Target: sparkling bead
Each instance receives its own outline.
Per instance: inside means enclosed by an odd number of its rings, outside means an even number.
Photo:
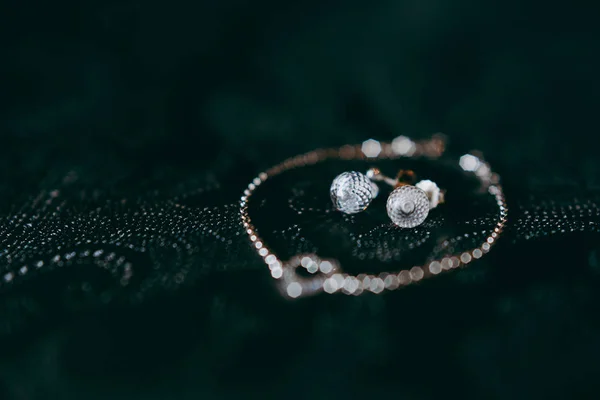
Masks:
[[[330,193],[331,199],[336,209],[347,214],[353,214],[365,210],[370,203],[377,194],[376,187],[367,177],[368,176],[358,172],[352,171],[350,172],[345,172],[339,175],[334,179],[330,188]]]
[[[389,196],[387,202],[387,212],[391,220],[400,227],[405,228],[411,228],[420,225],[426,218],[428,214],[430,205],[429,200],[424,191],[414,186],[407,186],[397,187]]]
[[[407,137],[403,136],[399,136],[392,141],[391,145],[392,151],[396,154],[404,156],[409,156],[413,155],[416,150],[416,144],[412,140]]]

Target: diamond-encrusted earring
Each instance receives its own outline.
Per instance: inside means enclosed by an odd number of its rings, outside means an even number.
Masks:
[[[421,225],[427,217],[430,210],[434,208],[439,204],[444,202],[444,193],[439,188],[436,183],[430,180],[422,180],[414,185],[410,184],[415,181],[415,175],[413,171],[407,170],[401,170],[396,179],[392,179],[383,175],[378,169],[372,167],[367,174],[373,181],[383,181],[395,187],[387,199],[386,208],[389,218],[398,226],[404,228],[412,228]]]
[[[354,171],[344,172],[336,177],[333,181],[330,188],[330,196],[335,208],[340,211],[347,214],[354,214],[365,210],[377,195],[379,190],[377,185],[364,174]]]

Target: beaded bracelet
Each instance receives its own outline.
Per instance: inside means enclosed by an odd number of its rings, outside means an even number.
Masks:
[[[299,254],[283,262],[259,236],[248,212],[248,204],[254,193],[265,181],[290,170],[316,164],[328,160],[370,160],[412,158],[438,159],[446,149],[443,135],[435,135],[430,139],[417,141],[401,136],[388,143],[370,139],[359,145],[346,145],[339,148],[319,149],[290,158],[262,172],[249,184],[240,200],[240,213],[243,225],[253,247],[268,267],[273,278],[278,281],[282,294],[290,298],[297,298],[322,292],[330,294],[337,293],[356,295],[366,292],[381,293],[385,290],[394,290],[470,263],[486,254],[497,241],[506,223],[508,211],[499,176],[491,170],[490,166],[480,155],[466,154],[460,157],[458,164],[463,171],[473,174],[479,181],[481,190],[492,196],[498,207],[497,221],[492,231],[479,246],[457,254],[450,254],[430,262],[426,265],[420,265],[394,272],[382,272],[378,274],[363,274],[353,275],[343,272],[339,261],[331,259],[322,259],[315,254]],[[299,267],[305,268],[309,275],[305,276],[296,273]]]

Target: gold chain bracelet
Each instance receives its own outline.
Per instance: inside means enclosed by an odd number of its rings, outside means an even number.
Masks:
[[[330,160],[372,160],[414,158],[438,159],[445,151],[445,141],[443,135],[435,135],[428,140],[414,141],[404,136],[399,137],[388,143],[370,139],[359,145],[346,145],[339,148],[319,149],[290,158],[260,173],[248,186],[240,200],[240,213],[243,225],[253,247],[268,267],[273,278],[279,283],[282,294],[290,298],[296,298],[323,292],[330,294],[337,293],[356,295],[366,292],[381,293],[385,290],[394,290],[470,263],[486,254],[497,241],[506,224],[508,211],[499,176],[491,170],[490,166],[480,155],[466,154],[459,158],[459,165],[462,170],[473,174],[480,183],[481,191],[492,195],[498,207],[497,223],[491,232],[479,246],[457,254],[449,254],[426,264],[394,272],[382,272],[378,274],[364,274],[352,275],[342,271],[339,261],[330,259],[322,259],[315,254],[302,254],[294,256],[289,260],[283,261],[278,257],[259,235],[248,213],[248,204],[254,193],[265,181],[290,170]],[[300,267],[308,270],[309,276],[302,276],[295,270]]]

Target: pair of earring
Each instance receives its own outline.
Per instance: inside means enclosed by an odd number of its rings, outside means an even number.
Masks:
[[[430,180],[422,180],[413,185],[415,178],[414,172],[410,170],[401,170],[395,179],[390,178],[382,174],[378,168],[370,168],[366,174],[354,171],[346,172],[339,175],[334,179],[330,188],[330,196],[335,208],[339,211],[348,214],[354,214],[365,210],[371,202],[379,193],[377,182],[383,182],[395,188],[388,197],[386,207],[388,215],[394,224],[403,228],[412,228],[422,224],[428,216],[429,211],[444,201],[444,192],[440,190],[436,183]]]

